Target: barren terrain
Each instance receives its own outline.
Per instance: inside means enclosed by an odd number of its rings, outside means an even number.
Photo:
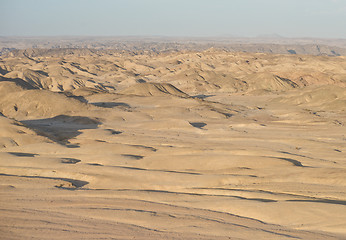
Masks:
[[[174,51],[182,51],[186,50],[193,51],[203,51],[213,47],[233,52],[241,52],[287,54],[294,54],[340,56],[346,56],[346,39],[326,39],[304,38],[287,38],[273,35],[275,36],[261,36],[254,38],[246,38],[226,36],[222,37],[167,37],[161,36],[133,37],[129,36],[117,37],[102,37],[98,36],[92,37],[71,36],[51,37],[28,37],[0,36],[0,56],[16,49],[27,49],[31,48],[38,49],[61,49],[68,48],[72,49],[79,48],[85,48],[102,50],[133,51],[140,51],[140,50],[157,52]]]
[[[231,52],[212,48],[204,51],[181,50],[164,52],[79,49],[32,49],[11,51],[0,57],[0,235],[5,239],[346,239],[346,58],[342,56],[324,56]]]

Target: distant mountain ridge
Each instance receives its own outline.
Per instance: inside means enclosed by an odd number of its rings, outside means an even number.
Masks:
[[[26,49],[49,49],[48,54],[50,54],[58,49],[64,49],[64,55],[70,49],[88,49],[92,51],[99,50],[132,51],[141,51],[166,52],[187,50],[196,51],[203,51],[210,48],[217,48],[232,52],[246,52],[263,53],[286,54],[321,55],[334,56],[346,56],[346,40],[340,39],[300,39],[278,38],[265,37],[257,38],[183,38],[151,37],[53,37],[46,38],[42,37],[26,37],[22,38],[12,37],[0,37],[0,56],[5,55],[11,52],[15,53],[19,50]],[[40,56],[43,50],[41,50]]]

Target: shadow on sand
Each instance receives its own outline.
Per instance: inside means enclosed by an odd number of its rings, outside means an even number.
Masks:
[[[128,103],[118,102],[96,102],[92,103],[89,103],[95,106],[102,107],[102,108],[106,108],[121,107],[130,108],[130,105],[126,104]]]
[[[82,116],[76,116],[60,115],[55,117],[51,118],[32,120],[28,120],[22,121],[23,124],[32,129],[37,133],[41,135],[45,136],[54,141],[64,145],[69,145],[69,140],[83,133],[79,130],[88,129],[96,129],[102,123],[96,119],[94,119]]]

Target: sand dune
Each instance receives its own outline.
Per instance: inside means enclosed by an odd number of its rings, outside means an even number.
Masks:
[[[346,88],[330,85],[326,86],[315,88],[309,88],[299,92],[300,93],[293,93],[287,96],[281,98],[280,102],[285,103],[289,103],[297,105],[306,107],[311,109],[324,110],[339,110],[344,111],[346,108]]]
[[[63,114],[72,114],[77,111],[86,111],[94,106],[89,106],[79,101],[65,96],[61,94],[55,93],[49,91],[33,90],[23,90],[25,91],[13,92],[7,94],[3,94],[0,103],[0,111],[6,116],[20,120],[28,119],[33,118],[42,118],[51,117]]]
[[[345,57],[233,53],[221,50],[168,52],[126,52],[125,51],[61,50],[23,50],[20,56],[1,56],[0,87],[0,232],[4,239],[184,239],[344,239],[346,235],[346,130]]]
[[[166,95],[166,94],[175,96],[184,97],[189,97],[188,95],[177,88],[175,87],[171,84],[163,83],[165,84],[155,83],[138,83],[134,85],[133,85],[122,91],[120,92],[123,94],[131,94],[141,96],[159,96]]]
[[[305,55],[274,55],[259,53],[255,54],[245,53],[232,53],[214,49],[201,52],[187,52],[134,54],[112,51],[108,54],[86,50],[69,50],[69,54],[63,55],[64,50],[56,51],[51,55],[36,55],[34,51],[25,53],[29,58],[22,58],[7,56],[2,61],[3,77],[12,78],[20,78],[36,87],[56,91],[70,91],[80,88],[92,88],[104,91],[114,92],[116,90],[122,90],[140,82],[146,82],[169,83],[188,94],[212,92],[238,92],[258,90],[283,91],[298,87],[331,84],[345,87],[345,57],[317,57]]]

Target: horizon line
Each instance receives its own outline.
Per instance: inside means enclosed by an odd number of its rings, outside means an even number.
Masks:
[[[144,38],[158,38],[177,39],[181,38],[186,39],[273,39],[302,40],[306,39],[307,40],[346,40],[346,38],[338,37],[311,37],[307,36],[297,37],[288,37],[276,34],[266,34],[255,36],[246,36],[224,35],[198,36],[178,35],[1,35],[0,33],[0,38],[139,38],[137,39]]]

